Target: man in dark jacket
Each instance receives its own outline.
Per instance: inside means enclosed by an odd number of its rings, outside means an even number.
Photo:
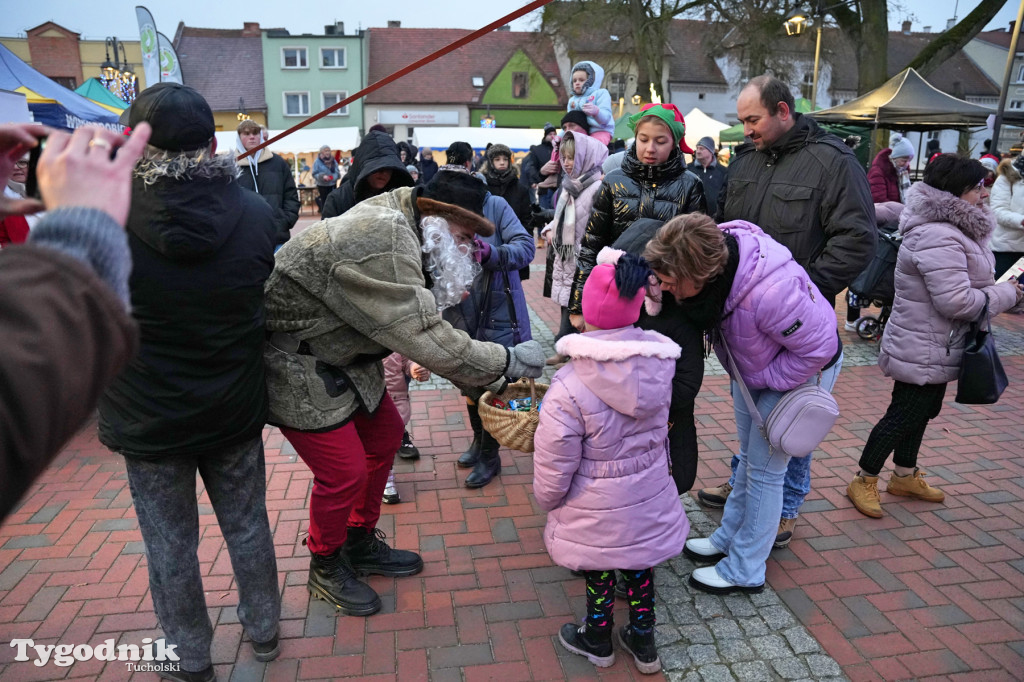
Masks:
[[[433,159],[432,150],[429,148],[423,148],[420,152],[420,158],[419,165],[421,180],[423,185],[428,184],[438,170],[438,165]]]
[[[767,75],[754,78],[741,92],[737,104],[738,115],[751,142],[739,146],[728,170],[727,185],[719,195],[717,221],[746,220],[760,226],[767,234],[790,249],[794,259],[804,267],[822,295],[833,301],[872,260],[877,240],[873,205],[867,178],[851,149],[835,136],[821,129],[813,119],[795,112],[793,96],[787,84]],[[784,483],[783,511],[775,546],[784,547],[791,541],[799,510],[810,489],[811,456],[790,459]],[[733,475],[727,483],[699,491],[698,500],[711,507],[723,506],[733,486],[738,457],[732,458]],[[829,366],[842,362],[842,345]],[[823,383],[822,387],[831,392],[833,386]]]
[[[150,86],[129,108],[129,125],[147,121],[154,128],[148,151],[135,168],[127,230],[134,266],[129,283],[133,314],[141,329],[140,352],[100,399],[100,442],[124,456],[133,502],[146,549],[154,608],[168,641],[178,648],[182,680],[214,680],[210,651],[213,630],[207,614],[198,556],[197,470],[202,477],[232,561],[239,594],[238,615],[260,661],[272,660],[280,652],[277,635],[280,606],[274,547],[265,505],[265,469],[262,436],[268,405],[262,354],[265,340],[263,287],[273,268],[274,215],[267,203],[239,186],[233,155],[215,155],[214,120],[209,106],[195,90],[172,82]]]
[[[401,187],[410,187],[416,185],[401,160],[397,146],[392,138],[385,133],[371,130],[362,140],[354,153],[355,160],[352,167],[339,187],[330,193],[325,203],[322,215],[324,219],[336,217],[342,215],[356,204],[368,198]]]
[[[702,180],[708,208],[713,211],[717,206],[720,192],[726,181],[726,170],[717,162],[715,144],[713,138],[707,136],[700,139],[695,147],[694,160],[687,168]]]
[[[549,123],[545,125],[542,142],[538,145],[531,146],[530,151],[522,163],[521,183],[529,190],[536,193],[536,203],[543,209],[553,209],[553,196],[559,170],[557,163],[552,163],[551,158],[554,151],[555,140],[558,138],[557,129]],[[546,181],[553,186],[549,187],[540,186]],[[555,177],[555,185],[549,179],[551,175]]]
[[[290,238],[290,231],[297,221],[301,206],[290,163],[265,148],[251,156],[247,156],[238,162],[242,172],[238,182],[242,187],[257,192],[273,209],[276,234],[274,243],[280,246]],[[240,154],[253,149],[263,143],[261,126],[248,119],[239,125],[235,151]]]

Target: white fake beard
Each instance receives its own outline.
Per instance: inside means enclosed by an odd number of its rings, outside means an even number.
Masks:
[[[423,237],[422,251],[427,254],[426,269],[433,281],[431,292],[435,298],[439,311],[459,304],[483,268],[474,260],[472,246],[468,244],[462,245],[457,244],[445,220],[436,216],[426,216],[420,221]]]

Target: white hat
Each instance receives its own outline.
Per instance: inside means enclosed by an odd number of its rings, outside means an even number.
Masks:
[[[914,151],[913,146],[907,138],[902,137],[892,144],[890,158],[908,158],[912,159],[914,156]]]

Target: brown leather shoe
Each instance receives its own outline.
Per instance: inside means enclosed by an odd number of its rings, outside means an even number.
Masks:
[[[878,476],[855,476],[848,487],[847,495],[853,503],[856,509],[867,516],[874,518],[882,518],[883,512],[880,503],[879,493],[877,488]]]
[[[925,473],[916,468],[912,475],[898,476],[894,473],[890,477],[886,491],[894,495],[910,497],[927,501],[939,503],[944,501],[944,493],[940,490],[929,485],[924,479]]]

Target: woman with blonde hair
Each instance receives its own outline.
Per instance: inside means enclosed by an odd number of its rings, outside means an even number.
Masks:
[[[790,456],[769,446],[752,418],[737,381],[741,377],[763,419],[789,390],[820,380],[821,386],[830,391],[841,364],[842,351],[831,301],[821,294],[789,250],[747,221],[733,221],[717,226],[708,216],[692,214],[674,218],[662,227],[647,245],[644,255],[659,281],[662,295],[670,294],[707,335],[724,367],[729,370],[740,451],[735,486],[726,503],[720,528],[709,538],[688,539],[683,552],[696,561],[718,562],[713,566],[696,569],[690,577],[691,586],[710,593],[759,592],[763,588],[766,562],[775,540],[783,501],[783,482]],[[728,348],[734,349],[734,363],[730,361]]]
[[[1015,158],[1004,160],[998,165],[995,182],[992,186],[989,204],[996,218],[996,225],[991,237],[990,248],[995,257],[995,278],[999,278],[1019,259],[1024,256],[1024,185],[1021,181],[1024,170],[1024,155]]]

